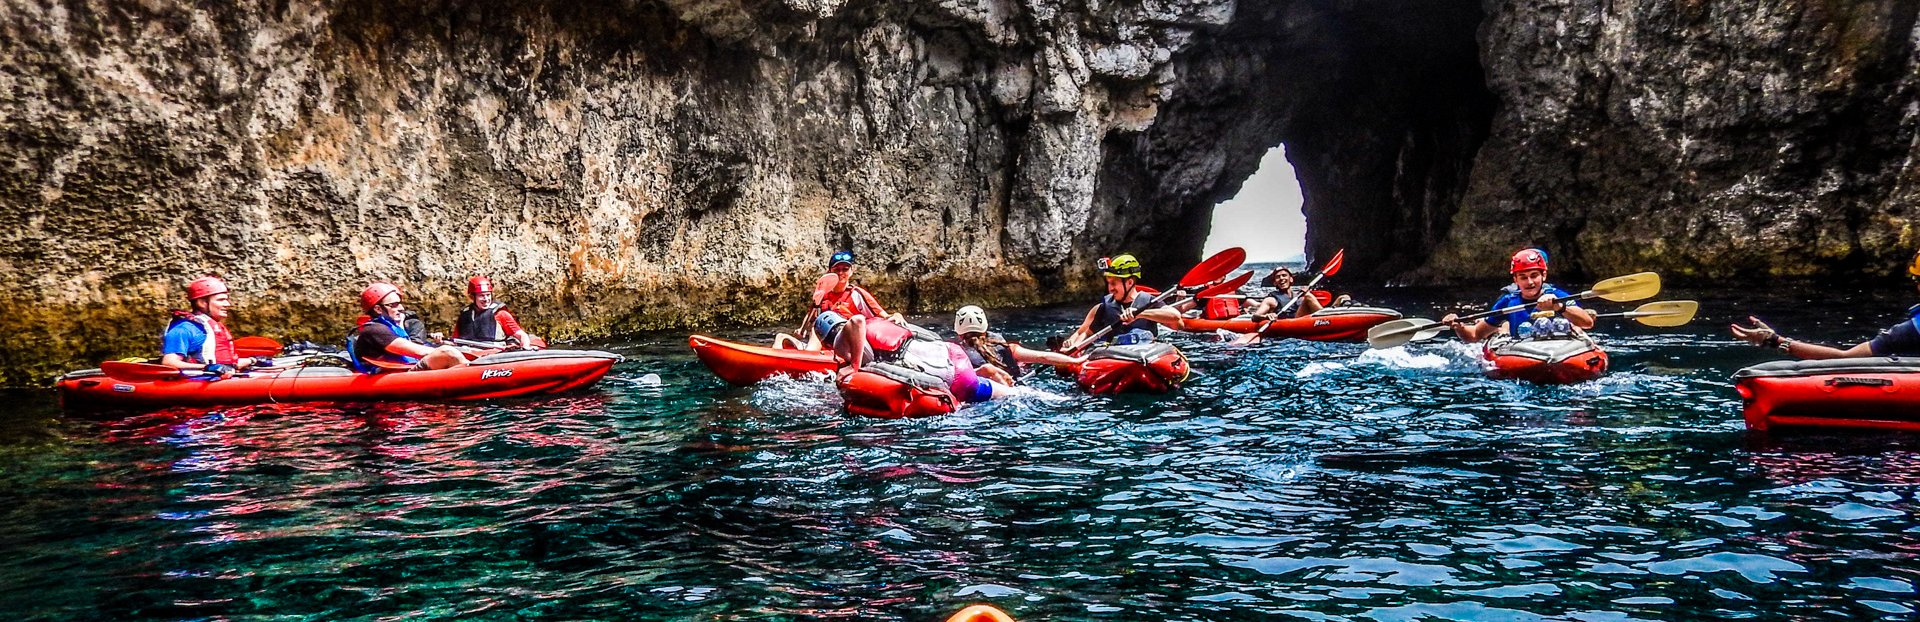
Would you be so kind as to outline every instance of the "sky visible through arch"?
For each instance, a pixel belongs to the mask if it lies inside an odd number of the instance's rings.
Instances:
[[[1293,260],[1304,252],[1305,221],[1302,210],[1303,200],[1298,182],[1282,147],[1275,147],[1264,156],[1259,168],[1244,184],[1236,196],[1215,206],[1211,232],[1204,247],[1203,257],[1233,246],[1245,247],[1250,262],[1269,262]]]

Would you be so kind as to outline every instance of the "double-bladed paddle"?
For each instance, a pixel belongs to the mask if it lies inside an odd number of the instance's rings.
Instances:
[[[182,370],[158,364],[117,361],[107,361],[100,364],[101,371],[110,378],[125,382],[143,382],[174,379],[207,375],[202,370]]]
[[[1651,271],[1606,279],[1597,283],[1592,288],[1563,300],[1584,300],[1596,297],[1615,302],[1628,302],[1646,299],[1658,294],[1660,287],[1660,277]],[[1413,341],[1432,338],[1448,327],[1444,324],[1425,318],[1408,318],[1379,324],[1368,331],[1368,345],[1375,349],[1391,348]],[[1523,310],[1534,304],[1523,304],[1459,317],[1459,321],[1470,321]]]
[[[1168,288],[1152,299],[1154,303],[1160,302],[1179,288],[1193,288],[1221,278],[1238,268],[1245,260],[1246,255],[1244,249],[1236,246],[1219,252],[1194,267],[1173,287]],[[1062,353],[1073,354],[1107,335],[1113,329],[1110,325],[1091,335],[1086,339],[1063,350]],[[1141,309],[1132,309],[1137,313]]]

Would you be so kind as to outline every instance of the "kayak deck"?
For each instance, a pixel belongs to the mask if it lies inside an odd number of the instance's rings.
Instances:
[[[96,369],[66,374],[56,384],[63,404],[70,408],[157,408],[175,406],[210,406],[289,402],[349,402],[475,400],[561,392],[588,386],[603,378],[623,356],[599,351],[546,350],[507,352],[481,357],[467,366],[449,369],[364,374],[337,367],[304,367],[216,380],[202,378],[118,379]]]

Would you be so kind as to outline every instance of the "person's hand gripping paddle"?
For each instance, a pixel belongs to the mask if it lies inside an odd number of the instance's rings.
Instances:
[[[1628,302],[1642,300],[1657,295],[1660,290],[1660,277],[1651,271],[1602,280],[1589,289],[1565,300],[1584,300],[1596,297],[1615,302]],[[1375,349],[1384,349],[1434,337],[1448,326],[1435,320],[1420,318],[1406,318],[1380,324],[1369,330],[1367,339],[1369,346]],[[1535,305],[1530,303],[1459,317],[1458,321],[1467,322],[1526,309]]]
[[[1245,260],[1245,251],[1237,246],[1219,252],[1194,267],[1173,287],[1167,288],[1154,298],[1152,302],[1160,302],[1179,289],[1198,287],[1221,278],[1238,268]],[[1107,326],[1077,344],[1070,344],[1060,352],[1072,355],[1105,337],[1111,330],[1113,326]],[[1141,311],[1130,307],[1135,312]]]

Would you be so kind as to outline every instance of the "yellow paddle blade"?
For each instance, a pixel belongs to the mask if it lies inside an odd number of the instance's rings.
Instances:
[[[1594,295],[1607,300],[1617,302],[1626,302],[1642,300],[1657,295],[1661,287],[1659,276],[1651,271],[1601,280],[1588,291]]]
[[[1681,301],[1666,301],[1647,303],[1624,315],[1644,325],[1656,327],[1677,327],[1687,323],[1693,319],[1698,309],[1698,302],[1683,300]]]

